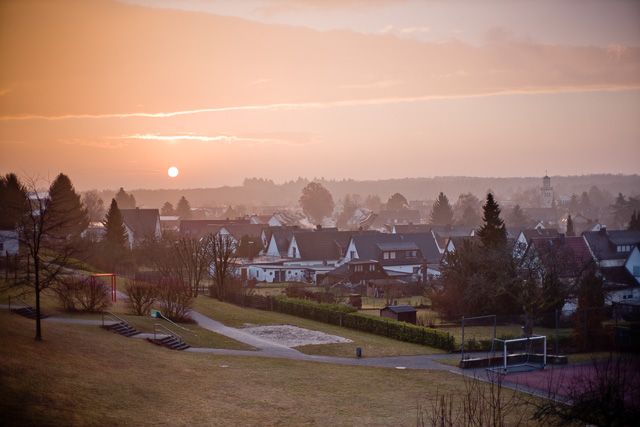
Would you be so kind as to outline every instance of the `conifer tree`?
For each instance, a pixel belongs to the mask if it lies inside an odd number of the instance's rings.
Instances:
[[[166,216],[171,216],[175,214],[175,211],[173,206],[169,201],[165,202],[161,209],[161,215]]]
[[[120,210],[121,209],[136,209],[136,202],[135,198],[133,194],[129,194],[121,187],[115,196],[115,199]]]
[[[483,245],[488,248],[499,248],[505,246],[507,241],[506,234],[506,228],[504,223],[500,216],[501,211],[498,204],[491,193],[487,194],[486,202],[483,208],[484,213],[483,218],[484,223],[477,233],[481,240]]]
[[[175,211],[176,215],[180,216],[180,219],[185,220],[186,220],[190,219],[192,215],[190,203],[188,201],[183,195],[178,202]]]
[[[433,205],[430,216],[430,220],[431,224],[435,225],[439,225],[443,226],[452,224],[453,220],[453,210],[448,198],[442,191]]]
[[[390,196],[386,204],[386,210],[403,210],[408,209],[408,202],[406,197],[399,193],[395,193],[391,196]]]
[[[20,217],[27,211],[27,196],[24,187],[20,182],[16,174],[12,173],[8,173],[4,177],[0,177],[0,227],[14,228],[18,225]]]
[[[575,237],[575,233],[574,229],[573,222],[571,215],[569,214],[567,219],[567,223],[566,236],[569,237]]]
[[[510,226],[519,227],[526,227],[529,220],[527,215],[523,209],[521,208],[519,204],[516,204],[511,211],[507,218],[507,222]]]
[[[62,236],[78,237],[89,225],[89,216],[87,208],[82,204],[80,195],[77,194],[70,179],[67,175],[60,173],[53,182],[50,187],[49,192],[48,208],[51,216],[51,220],[64,225],[64,227],[60,226],[55,232]]]
[[[103,223],[105,227],[105,234],[103,239],[104,253],[106,257],[107,265],[110,270],[113,270],[118,262],[123,259],[128,250],[128,238],[121,213],[116,200],[112,199],[110,207],[106,215],[106,219]]]

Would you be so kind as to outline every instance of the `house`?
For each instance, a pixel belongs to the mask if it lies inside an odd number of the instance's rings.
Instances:
[[[396,234],[410,233],[423,232],[430,232],[433,227],[429,224],[415,224],[411,223],[409,224],[395,224],[392,229],[391,233]]]
[[[89,226],[81,233],[81,237],[86,239],[92,242],[100,242],[106,232],[104,224],[101,222],[90,222]]]
[[[268,242],[266,246],[265,255],[275,259],[286,257],[288,249],[293,237],[293,233],[303,231],[296,227],[272,227]]]
[[[323,285],[333,285],[340,284],[350,288],[353,292],[358,285],[366,287],[368,281],[379,279],[385,279],[389,277],[388,273],[384,269],[377,260],[362,260],[356,259],[343,264],[327,273],[318,275],[318,284]]]
[[[542,280],[546,275],[551,273],[561,280],[575,280],[581,277],[588,271],[595,268],[595,263],[586,241],[581,237],[565,237],[562,233],[554,237],[541,237],[531,239],[520,264],[520,270],[526,277]]]
[[[0,256],[14,255],[18,254],[19,250],[19,239],[18,232],[15,228],[9,227],[0,228]]]
[[[139,245],[146,239],[160,239],[162,236],[162,230],[159,213],[159,209],[144,209],[137,208],[133,209],[120,209],[130,248]]]
[[[370,234],[364,233],[351,236],[344,258],[345,263],[355,259],[366,260],[377,260],[390,275],[401,275],[414,280],[422,280],[426,265],[439,263],[441,256],[432,233],[387,234],[383,233]],[[431,274],[438,274],[434,270]]]
[[[582,236],[588,244],[589,249],[597,264],[599,272],[602,276],[609,291],[608,299],[612,302],[618,302],[640,293],[640,282],[637,278],[640,273],[640,255],[637,250],[640,243],[640,230],[608,230],[604,226],[598,231],[583,232]]]
[[[287,250],[287,258],[297,264],[312,264],[335,265],[344,258],[348,244],[351,238],[352,233],[347,231],[320,230],[310,232],[294,232],[291,241]]]
[[[431,229],[441,254],[443,255],[451,238],[458,237],[466,238],[469,237],[474,236],[479,227],[465,226],[455,226],[448,225],[444,226],[433,226]]]
[[[380,317],[390,318],[394,320],[401,321],[413,324],[417,324],[417,310],[411,306],[405,305],[395,305],[391,306],[388,306],[380,310]]]
[[[420,211],[416,210],[403,209],[401,210],[382,210],[378,213],[378,217],[375,226],[386,226],[390,231],[394,224],[416,224],[420,223]]]
[[[167,231],[172,232],[179,232],[180,226],[180,217],[176,215],[161,215],[160,220],[163,232]]]
[[[555,228],[548,229],[541,227],[536,228],[529,228],[521,230],[514,243],[512,254],[516,259],[521,259],[526,251],[531,240],[535,238],[543,238],[550,239],[557,238],[559,233]]]
[[[222,226],[232,224],[249,224],[251,220],[239,218],[237,219],[210,219],[188,220],[180,220],[179,231],[179,236],[184,237],[197,238],[202,236],[207,233],[211,233],[215,229],[209,228],[205,234],[205,229],[208,225],[215,226]]]

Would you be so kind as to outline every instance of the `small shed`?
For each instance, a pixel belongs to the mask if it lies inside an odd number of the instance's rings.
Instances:
[[[413,324],[416,324],[417,318],[417,310],[411,306],[405,305],[395,305],[393,306],[388,306],[380,310],[380,316],[388,318]]]

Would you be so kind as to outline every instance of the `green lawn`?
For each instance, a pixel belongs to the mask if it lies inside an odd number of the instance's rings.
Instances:
[[[125,338],[96,326],[44,323],[43,341],[34,341],[34,321],[0,309],[0,411],[4,426],[33,425],[44,426],[99,425],[135,426],[142,425],[268,425],[365,425],[369,426],[416,425],[416,407],[429,408],[429,400],[436,392],[461,394],[465,386],[461,376],[446,372],[346,366],[245,356],[225,356],[171,351],[140,340]]]

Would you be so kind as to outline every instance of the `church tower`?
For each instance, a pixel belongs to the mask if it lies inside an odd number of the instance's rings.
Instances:
[[[543,186],[541,190],[542,208],[553,208],[553,189],[550,183],[550,177],[546,175],[543,178]]]

